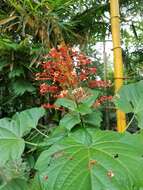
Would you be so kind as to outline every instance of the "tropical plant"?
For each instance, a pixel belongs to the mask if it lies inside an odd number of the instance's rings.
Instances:
[[[41,67],[42,71],[36,75],[36,80],[40,80],[40,91],[41,95],[43,95],[47,97],[48,103],[44,103],[42,106],[49,109],[56,109],[67,113],[61,121],[60,124],[66,126],[70,131],[74,125],[81,123],[82,119],[89,124],[100,126],[101,119],[100,118],[101,113],[95,109],[108,100],[112,100],[112,96],[102,96],[102,89],[106,87],[106,88],[111,86],[110,82],[96,79],[96,74],[97,70],[89,57],[85,56],[82,52],[74,50],[74,48],[69,48],[65,46],[61,46],[53,49],[45,56],[45,61],[41,63]],[[66,107],[71,112],[69,112],[61,107]],[[52,102],[57,99],[55,103]],[[94,110],[94,112],[91,111]]]
[[[32,128],[36,128],[38,121],[44,114],[45,113],[43,108],[31,108],[33,109],[26,110],[20,113],[16,113],[12,118],[4,118],[0,120],[0,166],[1,170],[0,175],[0,189],[5,189],[9,187],[6,187],[13,184],[17,185],[13,188],[19,188],[16,186],[19,186],[20,182],[28,179],[26,171],[28,171],[27,166],[28,162],[23,162],[22,157],[22,155],[24,151],[26,145],[34,145],[30,142],[27,142],[24,138],[30,131]]]
[[[143,141],[142,140],[142,134],[138,134],[132,135],[127,133],[121,134],[109,131],[102,131],[97,128],[93,127],[83,120],[79,122],[86,123],[86,127],[80,126],[80,125],[72,131],[68,126],[68,122],[62,125],[62,118],[59,126],[57,127],[54,132],[47,134],[44,133],[36,127],[39,118],[45,114],[43,108],[31,108],[13,116],[12,119],[4,118],[0,120],[0,148],[2,152],[0,162],[1,171],[0,178],[1,184],[0,188],[3,190],[8,189],[12,189],[29,190],[33,189],[46,190],[73,189],[79,188],[87,190],[96,189],[105,189],[109,188],[115,190],[127,189],[132,190],[139,189],[143,187],[142,175],[141,175],[143,163],[142,150]],[[35,130],[40,134],[42,138],[36,142],[26,140],[31,138],[31,130]],[[57,105],[63,105],[63,107],[75,108],[72,102],[68,103],[66,99],[60,99]],[[89,102],[89,98],[86,98],[87,102]],[[78,111],[83,114],[83,111]],[[27,155],[32,152],[32,155]]]
[[[133,113],[133,115],[127,127],[128,128],[135,118],[137,120],[139,129],[140,128],[143,128],[143,110],[142,106],[143,90],[143,81],[139,81],[141,82],[138,82],[130,84],[123,86],[119,92],[118,91],[116,102],[117,107],[126,113]]]
[[[49,51],[48,47],[54,47],[58,44],[66,42],[69,44],[82,44],[88,39],[86,31],[88,31],[88,37],[95,31],[100,33],[97,27],[93,27],[87,22],[87,18],[91,18],[91,22],[99,26],[98,21],[101,5],[97,2],[90,1],[87,5],[86,1],[65,1],[61,0],[53,1],[29,1],[1,0],[0,3],[2,8],[0,11],[0,59],[1,63],[0,68],[1,84],[0,88],[1,93],[0,100],[1,107],[0,108],[0,117],[10,116],[17,111],[29,108],[35,105],[39,106],[39,97],[36,91],[36,86],[33,80],[35,70],[37,71],[35,64],[41,59],[45,53]],[[93,19],[94,12],[98,13],[94,16],[98,19]],[[86,30],[85,28],[85,24],[87,24]],[[75,9],[76,7],[76,11],[72,11]],[[11,107],[11,109],[7,108]]]
[[[107,72],[103,72],[104,66],[98,56],[95,52],[95,46],[97,42],[101,41],[105,45],[111,34],[109,14],[109,1],[105,0],[41,0],[43,1],[35,0],[0,0],[0,82],[0,133],[0,190],[73,190],[77,189],[88,190],[143,190],[143,152],[142,113],[143,81],[136,83],[123,86],[115,97],[115,105],[114,107],[112,96],[113,92],[111,82],[107,82]],[[126,55],[124,60],[127,83],[141,79],[142,75],[142,53],[141,49],[142,41],[142,22],[140,19],[142,15],[142,0],[123,0],[120,2],[121,8],[121,24],[123,41],[126,47]],[[106,126],[104,114],[108,112],[115,117],[115,111],[111,112],[111,109],[116,110],[117,108],[127,113],[128,119],[127,129],[131,124],[133,128],[138,127],[132,131],[129,129],[123,133],[118,133],[115,131],[103,130],[103,128],[116,130],[113,121]],[[83,52],[88,52],[88,56],[76,49],[82,49]],[[113,78],[112,65],[111,67],[111,81]],[[132,35],[128,30],[129,25],[132,30]],[[131,47],[133,44],[134,47],[133,52]],[[135,71],[133,75],[130,70]],[[106,62],[106,55],[103,60]],[[107,54],[104,50],[103,54]],[[104,107],[106,104],[106,112]],[[130,131],[135,134],[127,132]]]
[[[1,82],[0,91],[1,95],[0,98],[0,117],[10,116],[17,111],[29,108],[35,105],[39,106],[40,101],[39,96],[36,91],[36,86],[34,81],[33,81],[35,69],[35,63],[37,63],[45,53],[49,51],[48,47],[54,47],[58,44],[63,43],[82,46],[83,50],[87,49],[86,45],[94,46],[99,40],[104,41],[110,34],[110,20],[108,15],[109,7],[108,1],[103,0],[97,1],[90,0],[88,3],[84,0],[73,1],[69,0],[43,1],[29,1],[1,0],[0,19],[0,78]],[[121,20],[123,26],[127,24],[132,25],[127,19],[127,14],[129,18],[133,14],[141,17],[141,0],[136,1],[130,0],[123,0],[121,3]],[[139,71],[138,73],[137,69],[134,75],[129,74],[126,78],[134,76],[135,80],[137,75],[141,70],[139,62],[142,60],[141,51],[137,50],[132,55],[130,52],[125,60],[125,64],[129,69],[131,65],[133,71],[135,71],[134,64],[135,66],[138,61]],[[139,39],[137,43],[141,42],[140,27],[143,25],[133,20]],[[101,73],[103,68],[102,64],[98,63],[101,68]],[[92,54],[97,63],[99,60]],[[125,41],[127,38],[123,34]],[[130,50],[130,46],[126,48]],[[138,60],[134,59],[138,57]]]

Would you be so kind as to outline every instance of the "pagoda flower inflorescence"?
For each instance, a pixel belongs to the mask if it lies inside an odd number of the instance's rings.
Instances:
[[[54,48],[50,50],[49,54],[44,57],[44,61],[40,63],[41,68],[42,72],[36,74],[36,80],[43,81],[40,85],[40,94],[43,95],[50,93],[54,99],[67,97],[71,99],[74,97],[79,103],[81,99],[85,98],[90,95],[90,94],[85,91],[83,87],[96,88],[101,88],[108,87],[111,85],[109,82],[100,80],[96,81],[96,73],[97,69],[96,68],[93,64],[90,58],[88,57],[84,54],[71,48],[64,46],[63,47],[59,46],[58,48]],[[43,107],[48,108],[58,108],[50,104],[43,104]],[[107,100],[109,100],[108,97]]]

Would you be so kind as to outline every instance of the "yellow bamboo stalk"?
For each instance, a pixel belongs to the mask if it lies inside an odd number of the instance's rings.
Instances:
[[[120,89],[123,84],[123,65],[122,52],[120,38],[120,22],[119,5],[119,1],[117,0],[110,0],[110,8],[111,20],[112,38],[113,43],[114,59],[114,69],[115,87],[115,93],[117,93],[119,89]],[[118,109],[116,113],[117,115],[117,130],[120,132],[124,132],[126,128],[126,118],[125,113],[119,110]]]

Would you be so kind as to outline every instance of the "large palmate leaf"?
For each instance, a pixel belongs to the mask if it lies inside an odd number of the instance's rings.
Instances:
[[[16,160],[20,158],[22,153],[24,149],[25,144],[23,139],[21,137],[27,132],[31,130],[31,128],[35,128],[37,124],[39,119],[44,115],[44,109],[40,108],[31,108],[33,109],[26,110],[20,113],[17,113],[12,119],[6,118],[0,119],[0,164],[3,164],[9,160]]]
[[[32,128],[36,128],[37,124],[39,119],[44,115],[45,111],[43,108],[33,108],[26,110],[19,113],[16,113],[12,118],[12,122],[14,123],[15,127],[18,131],[19,135],[22,136],[25,132],[29,132]]]
[[[135,135],[125,134],[119,134],[115,132],[103,132],[101,131],[95,132],[91,132],[92,139],[91,143],[86,143],[85,137],[83,141],[80,131],[76,137],[68,137],[60,143],[52,146],[49,150],[44,151],[40,156],[35,167],[39,170],[39,174],[41,181],[45,188],[45,190],[76,190],[74,189],[83,190],[137,190],[143,186],[143,176],[141,175],[143,170],[143,157],[142,140]]]
[[[141,81],[136,83],[123,86],[119,92],[119,94],[118,92],[119,97],[116,101],[116,103],[117,107],[126,113],[130,113],[130,112],[134,113],[138,122],[139,127],[143,128],[143,81]]]
[[[13,127],[13,131],[10,129],[8,129],[12,127],[7,125],[3,126],[1,125],[1,121],[0,123],[0,164],[3,164],[9,160],[9,159],[16,160],[20,158],[25,146],[24,141],[14,129]],[[7,122],[2,122],[5,123]]]

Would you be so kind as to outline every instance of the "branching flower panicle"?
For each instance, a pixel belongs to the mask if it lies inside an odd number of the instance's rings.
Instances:
[[[40,94],[43,95],[50,93],[54,99],[67,97],[70,99],[75,98],[77,102],[79,102],[83,99],[90,95],[89,94],[84,88],[86,85],[90,88],[97,88],[110,87],[111,83],[106,81],[98,80],[97,82],[96,78],[96,74],[97,70],[93,63],[92,63],[91,59],[84,54],[71,48],[64,46],[60,46],[57,48],[52,48],[49,53],[49,54],[44,56],[44,61],[40,64],[42,71],[42,72],[36,74],[36,80],[43,81],[40,85]],[[55,108],[49,104],[44,104],[45,109],[46,108]]]

